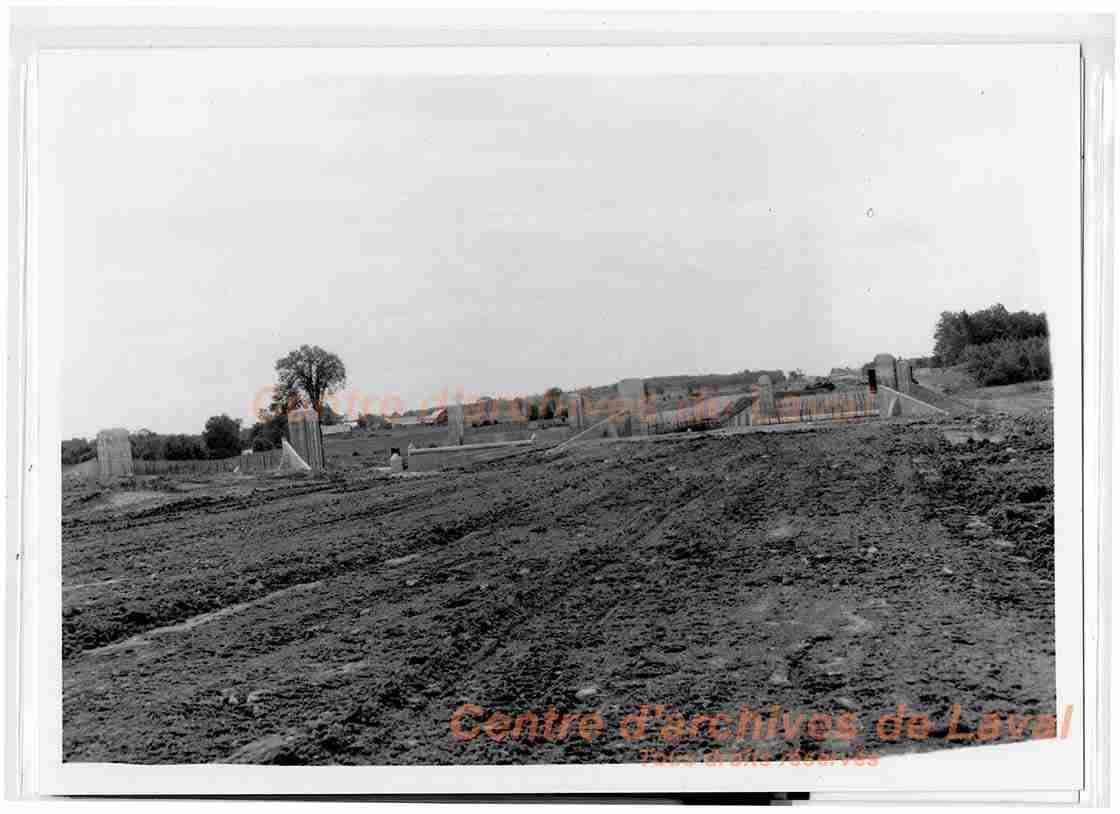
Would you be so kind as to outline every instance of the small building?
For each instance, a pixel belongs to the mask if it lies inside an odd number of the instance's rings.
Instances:
[[[420,417],[419,423],[423,425],[432,426],[446,425],[448,422],[448,416],[446,407],[435,409],[428,413]]]

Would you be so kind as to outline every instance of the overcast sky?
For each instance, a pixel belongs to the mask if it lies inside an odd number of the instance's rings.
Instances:
[[[340,70],[300,71],[241,54],[136,52],[106,59],[77,55],[43,62],[39,97],[43,268],[61,268],[65,281],[64,438],[112,426],[198,433],[207,417],[223,412],[247,420],[279,357],[305,342],[338,352],[369,409],[413,408],[461,388],[469,396],[514,394],[613,382],[623,377],[800,367],[811,373],[870,360],[877,352],[926,355],[939,311],[1003,303],[1012,309],[1044,310],[1043,274],[1073,275],[1071,213],[1076,136],[1067,56],[1040,49],[1037,60],[947,57],[933,72],[775,73],[740,76],[411,76]]]

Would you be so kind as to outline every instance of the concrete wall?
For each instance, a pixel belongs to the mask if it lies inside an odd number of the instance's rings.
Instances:
[[[684,427],[698,425],[705,422],[719,422],[724,418],[727,412],[737,406],[737,402],[747,403],[750,399],[750,394],[744,392],[711,396],[687,403],[675,409],[661,411],[648,417],[647,422],[650,426],[651,432],[670,432]],[[730,425],[730,421],[725,421],[724,426]]]
[[[421,449],[409,448],[407,458],[409,471],[416,472],[437,470],[504,457],[516,452],[526,450],[534,445],[534,441],[514,441],[471,445],[449,446]]]
[[[583,430],[557,446],[551,447],[545,454],[549,456],[559,453],[573,445],[585,442],[628,435],[632,419],[629,413],[623,412],[614,415],[600,421]]]
[[[750,412],[750,425],[783,424],[822,420],[842,420],[880,415],[879,405],[867,387],[863,387],[816,393],[796,393],[778,396],[774,399],[770,414],[766,413],[764,407],[757,398]],[[744,422],[740,421],[737,426],[742,426]]]
[[[497,428],[467,429],[464,439],[464,445],[475,445],[487,443],[522,441],[535,437],[537,443],[560,443],[576,433],[570,425],[560,425],[541,429],[519,428],[502,429]],[[417,444],[417,448],[426,448],[420,444]]]
[[[947,411],[890,387],[880,386],[879,391],[879,402],[881,406],[882,414],[886,417],[918,415],[947,415]],[[891,415],[891,405],[897,403],[897,412]]]

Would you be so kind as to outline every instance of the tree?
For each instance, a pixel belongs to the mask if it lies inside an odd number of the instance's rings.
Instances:
[[[140,429],[130,435],[130,442],[133,459],[158,460],[164,458],[164,439],[159,435],[148,429]]]
[[[258,420],[249,430],[247,444],[255,451],[265,451],[281,447],[283,438],[287,436],[287,412],[281,410],[275,412],[268,410],[261,410],[258,415]]]
[[[278,379],[273,404],[273,413],[279,406],[286,411],[303,405],[311,407],[318,413],[323,414],[323,398],[346,383],[346,370],[344,364],[338,356],[317,346],[304,345],[275,362]]]
[[[1052,377],[1048,337],[1036,336],[1023,339],[1008,338],[978,345],[968,345],[961,356],[961,362],[978,385],[985,386],[996,386],[1028,381],[1045,380]]]
[[[540,409],[537,403],[532,403],[529,408],[529,413],[528,417],[530,421],[536,421],[540,419]]]
[[[207,451],[200,439],[196,436],[178,434],[164,437],[164,458],[170,461],[197,460],[206,459]]]
[[[241,452],[240,437],[240,421],[233,419],[227,415],[212,416],[206,423],[202,436],[203,443],[210,458],[218,459],[232,457],[237,455]]]
[[[942,312],[934,331],[934,358],[939,365],[948,366],[963,362],[966,348],[1007,340],[1022,340],[1048,336],[1048,327],[1045,314],[1022,311],[1011,313],[1002,304],[998,303],[988,308],[970,313],[964,310],[957,312]]]

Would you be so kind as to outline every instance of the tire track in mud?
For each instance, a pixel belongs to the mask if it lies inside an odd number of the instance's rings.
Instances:
[[[170,634],[189,632],[209,622],[239,614],[249,609],[283,597],[296,591],[307,591],[322,585],[321,580],[296,584],[267,594],[249,601],[223,606],[215,610],[188,618],[178,623],[152,628],[121,641],[83,651],[82,656],[99,656],[136,648],[152,644],[154,639]]]
[[[254,605],[236,626],[202,624],[159,641],[160,657],[139,664],[122,651],[68,665],[80,676],[68,715],[67,760],[128,756],[139,760],[336,763],[615,762],[634,759],[634,750],[557,746],[455,744],[448,732],[449,713],[464,701],[499,708],[619,709],[654,700],[696,711],[745,700],[815,705],[859,698],[861,713],[906,696],[919,706],[986,697],[999,682],[979,675],[997,659],[1008,685],[1042,699],[1046,688],[1009,668],[1013,660],[1041,664],[1034,648],[992,651],[999,638],[1035,636],[1029,620],[998,631],[974,623],[977,598],[953,584],[960,578],[940,575],[940,558],[965,556],[962,543],[941,544],[929,497],[898,499],[919,489],[922,464],[893,465],[894,458],[908,453],[905,431],[882,425],[815,433],[768,434],[647,445],[603,443],[548,461],[494,461],[475,471],[349,493],[342,488],[315,509],[324,523],[300,532],[339,569],[307,602],[277,602],[275,618],[264,619],[269,605]],[[191,714],[183,705],[198,702],[185,684],[167,712],[178,731],[146,754],[124,733],[158,732],[145,693],[144,672],[182,668],[190,655],[174,649],[180,635],[199,636],[197,652],[241,646],[222,663],[225,674],[202,682],[208,692],[278,687],[261,718],[243,706],[206,701]],[[269,527],[245,543],[254,568],[271,568],[284,560],[255,559],[279,530],[307,524],[307,510],[292,523],[283,511],[257,518]],[[86,715],[79,730],[72,723],[88,703],[105,704],[95,688],[111,670],[120,684],[111,726]],[[218,525],[200,518],[198,551]],[[778,663],[786,663],[785,685],[768,683]],[[239,645],[237,638],[260,632],[256,647]]]
[[[271,593],[285,590],[302,582],[317,582],[377,568],[394,551],[405,549],[415,553],[426,554],[479,531],[509,523],[514,516],[503,503],[447,523],[437,523],[405,535],[386,546],[350,546],[345,556],[275,574],[273,565],[266,562],[256,569],[245,569],[241,575],[244,582],[254,578],[264,578],[259,587],[248,591],[248,601],[255,602]],[[219,596],[182,602],[153,614],[120,609],[118,617],[108,630],[80,633],[72,616],[63,619],[67,643],[64,652],[65,659],[98,648],[103,648],[158,628],[180,624],[191,617],[221,612],[223,608],[239,606],[246,601],[245,595],[234,597],[223,593]],[[438,506],[441,493],[449,494],[459,506],[463,503],[463,492],[459,477],[450,482],[434,483],[430,480],[415,482],[420,494],[391,497],[388,505],[380,503],[336,517],[320,517],[310,523],[284,527],[282,533],[286,535],[319,531],[328,526],[359,522],[370,519],[380,522],[434,503]],[[331,492],[329,483],[315,490],[299,489],[297,496]],[[164,513],[159,521],[173,524],[181,518],[178,513]],[[145,550],[150,543],[142,539],[135,544],[135,550]],[[104,585],[126,582],[126,578],[117,578]],[[179,539],[190,538],[190,534],[173,533]],[[386,535],[392,534],[392,528],[385,530]],[[129,549],[122,547],[118,553]]]
[[[675,483],[675,491],[666,491],[658,503],[631,500],[621,535],[589,551],[581,548],[577,558],[565,560],[559,570],[564,579],[558,579],[555,570],[548,575],[549,594],[560,597],[557,603],[531,607],[530,612],[512,615],[505,631],[512,636],[516,630],[574,652],[603,640],[602,631],[628,621],[625,606],[613,592],[597,597],[585,589],[604,578],[604,568],[630,575],[627,579],[639,579],[648,565],[648,558],[662,552],[652,552],[647,544],[658,542],[660,530],[692,512],[693,508],[717,502],[726,489],[725,485],[693,482]],[[473,670],[461,683],[478,687],[471,701],[537,709],[550,705],[571,707],[573,688],[590,680],[584,673],[589,665],[569,656],[556,661],[508,647],[488,648],[471,661]],[[486,743],[476,750],[488,760],[506,760],[526,754],[524,749],[513,743],[505,750]],[[634,485],[630,482],[602,495],[606,502],[627,500]],[[484,663],[497,649],[500,658],[514,657],[511,666],[496,670]],[[444,725],[450,709],[444,705],[431,711],[433,722],[443,718]],[[637,478],[648,486],[659,478],[645,473]],[[545,756],[538,754],[533,759],[542,760]]]
[[[296,487],[264,488],[254,487],[251,494],[234,496],[222,495],[203,495],[174,498],[157,506],[131,511],[123,511],[111,509],[63,519],[63,527],[77,529],[90,526],[100,529],[105,526],[109,531],[121,529],[130,530],[150,525],[186,518],[199,511],[214,515],[268,505],[277,500],[286,500],[331,491],[335,484],[331,482],[317,482],[312,484],[302,484]],[[176,496],[177,492],[166,492],[170,496]]]
[[[609,558],[580,548],[581,556],[558,563],[543,576],[549,594],[561,597],[560,607],[522,601],[522,592],[501,601],[478,595],[473,583],[460,593],[460,597],[474,599],[456,607],[450,641],[424,646],[421,663],[378,685],[368,699],[358,702],[348,698],[344,712],[330,716],[335,725],[360,729],[358,737],[396,726],[407,727],[410,717],[417,714],[414,702],[404,716],[389,709],[397,702],[428,690],[421,675],[458,675],[464,683],[481,682],[492,689],[478,691],[492,698],[519,696],[524,682],[518,678],[518,669],[526,667],[523,660],[516,661],[515,667],[496,676],[489,662],[497,653],[506,653],[518,638],[518,631],[540,628],[542,618],[546,620],[545,628],[576,641],[587,636],[587,631],[563,623],[573,618],[584,603],[579,587],[591,581]],[[541,523],[555,529],[564,529],[569,512],[546,517],[548,509],[543,505],[533,512]],[[296,729],[285,733],[286,749],[306,749],[309,733]],[[564,681],[558,677],[545,684],[544,692],[556,694],[558,702],[565,694]],[[488,562],[474,555],[456,561],[470,565],[474,572],[487,568]],[[447,715],[446,703],[427,704],[429,714],[438,719]],[[454,555],[468,539],[464,537],[442,552]],[[240,759],[254,752],[251,745],[238,750],[233,758]],[[649,533],[650,524],[631,533],[635,538]],[[629,490],[620,483],[615,490],[623,497]],[[548,664],[531,657],[530,662],[539,668]],[[533,682],[541,677],[540,671],[532,670]],[[399,723],[390,723],[386,717],[395,717]],[[559,621],[564,630],[555,630]],[[541,500],[548,501],[549,495],[542,495]],[[264,744],[275,744],[275,737]],[[539,693],[542,686],[533,684]]]

